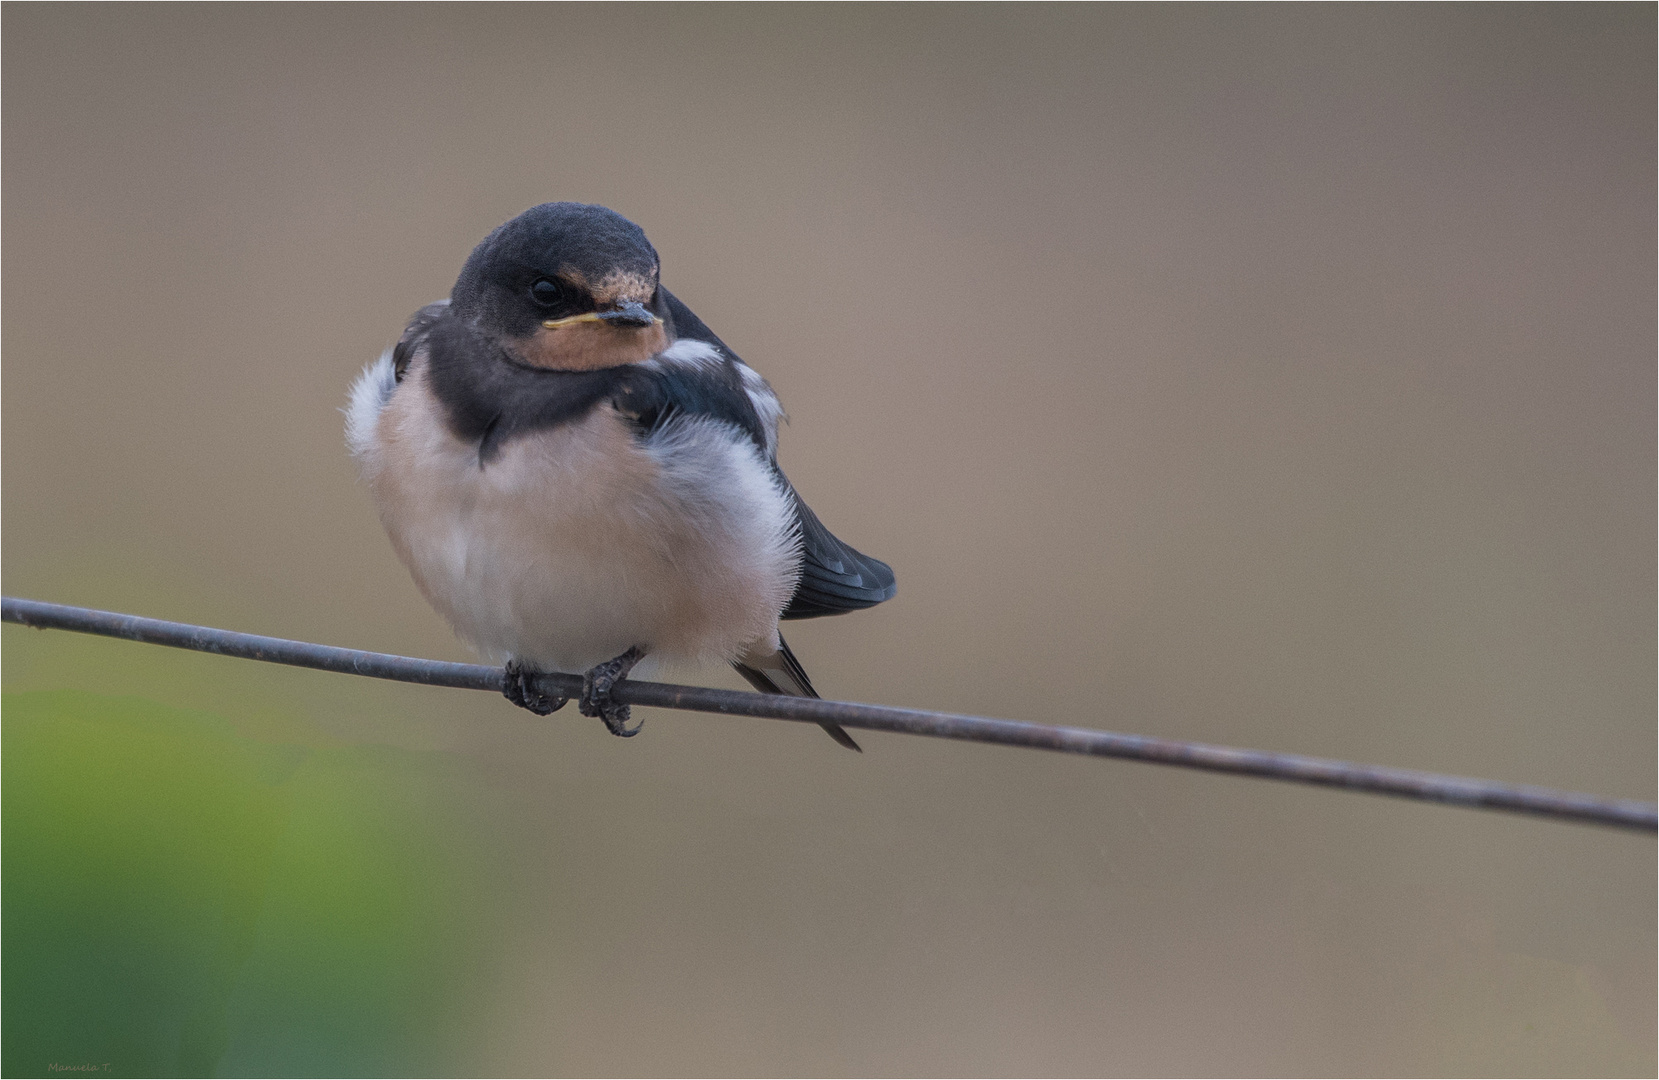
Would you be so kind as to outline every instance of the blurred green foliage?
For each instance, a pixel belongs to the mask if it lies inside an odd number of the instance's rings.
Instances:
[[[487,838],[489,791],[446,754],[376,746],[307,746],[255,741],[222,716],[136,699],[59,689],[3,695],[4,1074],[54,1075],[53,1066],[92,1067],[108,1075],[405,1075],[449,1072],[487,1017],[483,988],[499,938],[501,853]]]

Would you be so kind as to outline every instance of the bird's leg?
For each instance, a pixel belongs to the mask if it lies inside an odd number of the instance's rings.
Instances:
[[[627,727],[626,723],[630,717],[629,705],[612,702],[610,695],[615,684],[625,678],[638,662],[644,658],[646,652],[635,645],[614,659],[595,666],[583,674],[583,691],[578,703],[580,712],[587,716],[601,718],[611,733],[623,737],[631,737],[639,732],[641,726]]]
[[[543,716],[553,713],[565,705],[568,699],[559,695],[549,695],[536,688],[537,672],[525,666],[515,659],[506,664],[503,691],[505,697],[514,704],[535,714]]]

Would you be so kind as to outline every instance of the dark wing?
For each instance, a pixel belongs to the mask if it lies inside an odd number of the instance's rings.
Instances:
[[[659,286],[659,291],[666,304],[671,324],[672,338],[687,338],[712,344],[725,355],[735,360],[740,359],[700,318],[666,288]]]
[[[894,574],[887,564],[857,551],[834,536],[804,502],[779,470],[779,479],[787,487],[800,521],[803,546],[802,576],[795,594],[781,616],[785,620],[835,615],[870,607],[892,598],[896,590]],[[707,342],[717,347],[730,361],[741,361],[679,298],[662,289],[676,336]],[[744,410],[748,395],[725,388],[720,401],[749,415],[724,417],[744,428],[761,447],[767,446],[752,408]],[[736,372],[729,363],[725,370]]]
[[[870,607],[892,598],[897,590],[893,571],[886,563],[861,553],[835,537],[790,486],[789,490],[800,520],[803,554],[801,578],[795,594],[781,615],[786,620],[835,615]]]
[[[620,393],[615,402],[617,409],[634,420],[642,433],[654,431],[673,417],[680,415],[709,417],[735,428],[764,452],[767,440],[761,420],[744,388],[735,364],[729,360],[719,366],[637,365],[617,370],[616,378]]]
[[[396,381],[401,382],[415,353],[425,346],[432,327],[447,314],[450,301],[446,299],[423,306],[413,316],[393,351],[394,377]]]

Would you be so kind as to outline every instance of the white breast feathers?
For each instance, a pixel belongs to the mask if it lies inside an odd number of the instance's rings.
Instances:
[[[577,421],[512,437],[487,463],[449,431],[417,357],[400,384],[393,380],[389,355],[367,369],[352,391],[346,430],[393,544],[425,596],[464,638],[495,663],[514,658],[545,670],[581,671],[639,645],[655,659],[702,663],[734,659],[753,646],[776,647],[777,618],[795,588],[801,559],[798,524],[783,484],[760,449],[734,427],[705,417],[676,417],[643,440],[606,404]]]

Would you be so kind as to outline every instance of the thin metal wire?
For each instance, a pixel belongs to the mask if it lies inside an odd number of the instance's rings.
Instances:
[[[1654,804],[1488,780],[1082,728],[1057,726],[883,706],[626,680],[617,684],[612,697],[626,704],[808,722],[830,721],[849,727],[1117,758],[1330,787],[1417,800],[1528,814],[1654,833],[1659,830],[1659,809]],[[505,684],[502,668],[445,662],[341,648],[10,597],[0,598],[0,620],[42,629],[55,628],[283,664],[428,685],[501,692]],[[536,677],[541,690],[573,698],[580,694],[582,679],[574,674],[547,674]]]

